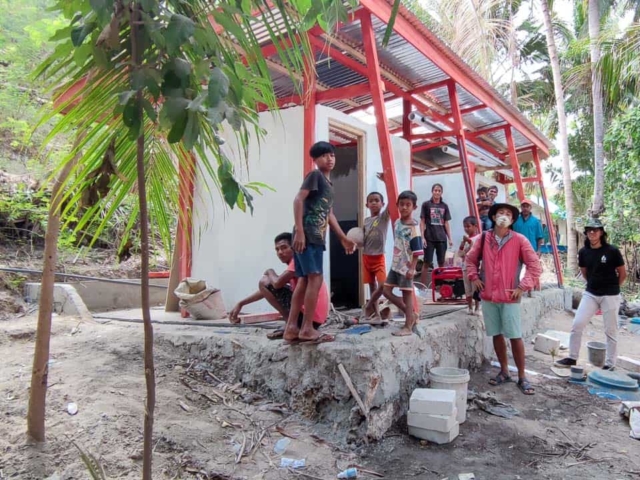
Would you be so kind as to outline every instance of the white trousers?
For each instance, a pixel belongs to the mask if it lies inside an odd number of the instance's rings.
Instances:
[[[618,313],[620,305],[621,299],[620,295],[596,296],[588,292],[584,292],[573,322],[570,337],[570,350],[569,357],[575,360],[578,360],[581,344],[583,331],[598,310],[602,311],[606,341],[606,357],[605,364],[609,366],[615,366],[617,358]]]

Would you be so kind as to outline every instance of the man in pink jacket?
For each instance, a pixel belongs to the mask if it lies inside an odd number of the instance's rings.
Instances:
[[[508,368],[507,348],[505,337],[510,340],[513,355],[518,371],[518,387],[525,395],[534,395],[534,390],[525,375],[525,352],[521,329],[520,302],[523,293],[533,289],[542,272],[539,260],[527,238],[513,231],[511,227],[520,213],[515,206],[502,203],[492,205],[489,214],[494,228],[483,233],[481,238],[477,240],[466,257],[467,274],[475,289],[481,291],[482,307],[487,335],[493,337],[493,345],[502,370],[488,382],[492,385],[499,385],[512,381]],[[526,275],[520,281],[520,272],[523,266],[526,266]]]

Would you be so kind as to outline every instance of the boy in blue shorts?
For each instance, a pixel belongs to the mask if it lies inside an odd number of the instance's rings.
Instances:
[[[410,336],[417,321],[417,315],[414,311],[414,294],[413,279],[415,275],[418,258],[423,254],[422,236],[418,222],[411,216],[417,207],[417,195],[413,192],[408,190],[403,192],[398,196],[397,205],[400,216],[394,227],[394,250],[392,264],[384,285],[384,296],[405,313],[405,324],[401,330],[392,333],[397,336]],[[402,297],[396,296],[392,290],[396,287],[402,291]]]
[[[335,165],[335,149],[330,143],[322,141],[314,144],[309,153],[318,168],[306,176],[299,191],[294,200],[294,216],[295,224],[293,232],[294,238],[293,244],[295,268],[295,274],[298,280],[292,299],[289,317],[284,334],[284,340],[288,343],[320,343],[334,341],[333,335],[321,334],[313,328],[314,313],[318,302],[318,296],[323,280],[323,259],[327,226],[334,230],[348,254],[353,253],[356,247],[355,243],[347,238],[333,213],[334,190],[329,176]],[[298,328],[297,317],[302,310],[304,314],[302,326]]]

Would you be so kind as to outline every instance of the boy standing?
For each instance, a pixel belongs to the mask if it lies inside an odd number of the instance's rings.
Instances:
[[[488,191],[487,187],[482,186],[477,189],[477,194],[478,196],[476,200],[477,204],[483,231],[490,230],[492,225],[490,218],[489,220],[488,212],[492,202],[488,197]]]
[[[392,265],[384,285],[384,296],[405,313],[405,324],[401,330],[392,334],[398,336],[406,336],[411,335],[417,320],[417,316],[414,312],[414,294],[413,281],[419,256],[423,254],[422,237],[418,223],[413,219],[412,214],[417,207],[417,195],[413,192],[408,190],[403,192],[398,196],[397,205],[400,216],[394,227],[394,251]],[[394,286],[402,290],[402,297],[396,296],[393,292]]]
[[[468,216],[463,221],[463,226],[465,233],[458,252],[462,262],[463,279],[468,309],[468,315],[478,315],[480,306],[480,301],[479,294],[474,296],[473,286],[467,274],[466,267],[466,256],[479,236],[477,221],[476,216]],[[473,309],[473,302],[475,298],[475,309]]]
[[[314,313],[318,302],[318,296],[323,280],[323,261],[326,232],[328,225],[334,230],[348,254],[355,250],[355,243],[348,239],[339,225],[333,213],[334,190],[330,180],[330,174],[335,165],[335,149],[330,143],[322,141],[314,144],[309,153],[318,168],[306,176],[299,191],[294,200],[294,239],[293,243],[295,270],[298,281],[293,294],[291,307],[284,335],[285,342],[321,343],[335,340],[331,335],[321,334],[313,328]],[[304,313],[302,326],[298,327],[297,318],[304,305]]]
[[[371,297],[364,307],[364,315],[366,320],[370,320],[375,314],[376,320],[380,315],[378,304],[378,300],[382,296],[384,283],[386,278],[386,268],[384,251],[390,219],[388,209],[381,211],[384,206],[384,196],[378,192],[371,192],[367,197],[366,205],[372,215],[364,220],[363,274],[363,282],[369,284]]]

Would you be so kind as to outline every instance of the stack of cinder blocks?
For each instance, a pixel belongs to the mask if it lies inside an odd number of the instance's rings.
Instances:
[[[456,395],[455,390],[431,389],[415,389],[410,399],[410,409],[408,413],[408,424],[409,434],[421,439],[440,444],[450,443],[459,435],[459,424],[457,420]]]

